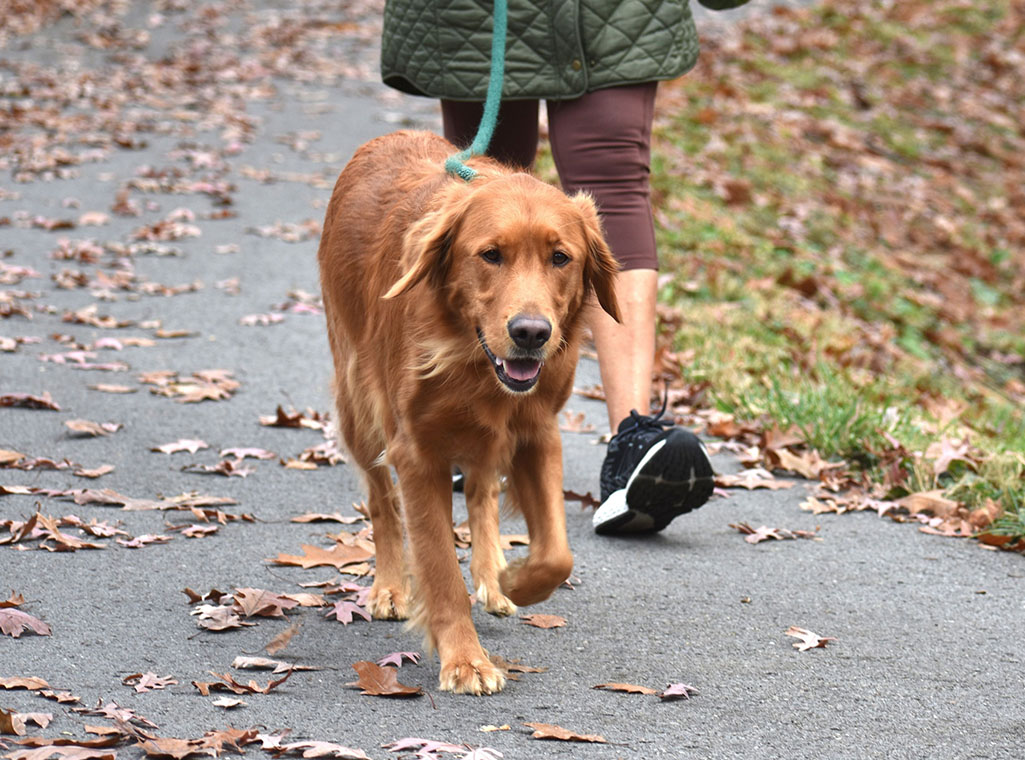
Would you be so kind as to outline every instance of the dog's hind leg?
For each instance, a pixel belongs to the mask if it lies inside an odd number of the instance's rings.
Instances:
[[[375,578],[367,600],[367,607],[375,619],[405,619],[409,617],[408,589],[404,559],[402,526],[397,497],[388,466],[382,463],[368,470],[366,476],[368,492],[368,510],[371,515],[376,556]]]
[[[356,390],[372,385],[361,377],[355,355],[347,344],[338,346],[333,339],[332,344],[336,367],[334,383],[338,430],[355,464],[362,472],[367,492],[367,506],[371,517],[376,554],[375,578],[367,602],[367,608],[376,619],[405,619],[409,617],[409,593],[404,562],[402,523],[396,489],[392,482],[390,470],[382,455],[386,447],[386,440],[375,420],[372,394]]]
[[[514,614],[518,608],[500,590],[499,575],[506,565],[500,542],[498,501],[499,485],[497,473],[469,469],[465,471],[466,479],[465,491],[471,532],[472,552],[470,571],[477,597],[488,613],[505,617]]]
[[[530,537],[530,548],[528,558],[510,564],[500,575],[500,586],[505,595],[517,605],[530,605],[546,599],[571,573],[573,562],[567,539],[564,502],[562,490],[562,458],[561,441],[557,425],[553,422],[537,439],[521,444],[513,459],[509,480],[509,495],[515,505],[524,515]]]

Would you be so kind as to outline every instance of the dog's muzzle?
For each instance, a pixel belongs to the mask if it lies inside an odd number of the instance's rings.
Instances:
[[[518,356],[511,356],[504,359],[498,357],[489,349],[482,332],[478,327],[477,336],[480,344],[495,370],[498,379],[509,389],[515,392],[526,392],[533,388],[539,378],[543,364],[541,352],[530,351]]]

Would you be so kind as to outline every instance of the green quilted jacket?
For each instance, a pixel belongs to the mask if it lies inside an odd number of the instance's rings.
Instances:
[[[687,0],[508,0],[508,31],[503,99],[568,99],[604,87],[676,78],[694,66],[698,53],[698,38]],[[382,79],[387,85],[408,93],[455,100],[484,100],[489,75],[493,0],[386,0],[382,41]],[[707,7],[719,10],[741,6],[748,0],[699,0]]]

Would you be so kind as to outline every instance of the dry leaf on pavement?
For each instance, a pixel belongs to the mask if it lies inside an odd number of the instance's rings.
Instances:
[[[302,523],[329,521],[338,522],[344,524],[353,524],[361,521],[362,517],[352,516],[345,516],[335,511],[335,513],[307,513],[291,518],[291,522]]]
[[[192,683],[203,696],[209,696],[210,692],[216,690],[226,690],[239,695],[246,694],[266,694],[287,680],[294,671],[290,668],[280,680],[270,680],[266,686],[260,685],[252,679],[246,685],[236,681],[230,673],[220,674],[213,671],[209,671],[211,675],[222,680],[214,682],[201,682],[193,681]]]
[[[744,488],[748,490],[763,488],[773,490],[786,489],[795,486],[795,481],[777,479],[761,468],[752,468],[735,475],[717,474],[715,478],[715,485],[722,488]]]
[[[247,706],[247,704],[242,698],[222,696],[212,700],[211,705],[225,709],[234,709],[232,708]]]
[[[698,694],[698,690],[688,684],[680,683],[675,683],[667,686],[666,689],[658,694],[659,698],[664,701],[669,701],[681,699],[688,699],[693,695]]]
[[[358,681],[346,685],[362,689],[361,694],[376,696],[405,698],[421,696],[425,693],[421,687],[412,687],[400,683],[397,678],[397,669],[389,667],[382,667],[370,661],[360,661],[351,665],[359,676]]]
[[[636,694],[653,695],[657,693],[657,690],[648,687],[625,683],[611,682],[593,686],[592,689],[615,691]]]
[[[133,685],[137,693],[142,693],[165,688],[171,685],[177,685],[178,681],[170,676],[160,677],[150,671],[146,673],[137,673],[126,676],[121,680],[124,685]]]
[[[108,422],[100,423],[82,419],[74,419],[72,420],[65,420],[64,425],[73,433],[83,436],[98,437],[107,436],[121,429],[122,425],[119,423]]]
[[[600,743],[607,743],[606,739],[600,735],[580,734],[571,731],[557,725],[542,723],[527,722],[522,724],[533,729],[532,738],[541,739],[548,739],[564,741]]]
[[[0,395],[0,407],[18,407],[31,409],[60,411],[61,407],[54,401],[48,392],[44,392],[41,396],[21,393],[8,393]]]
[[[278,674],[289,670],[304,671],[319,670],[319,667],[308,665],[300,665],[279,660],[264,657],[248,656],[236,656],[230,666],[237,669],[272,669],[273,674]]]
[[[453,753],[465,752],[467,748],[463,745],[456,745],[451,743],[412,737],[407,737],[381,745],[391,753],[405,753],[415,750],[414,758],[437,759],[440,753]]]
[[[258,616],[271,617],[285,617],[285,611],[298,606],[298,602],[279,594],[262,589],[250,588],[236,588],[233,598],[235,610],[246,617]]]
[[[26,730],[26,725],[30,722],[44,729],[48,726],[53,717],[50,713],[18,713],[0,708],[0,734],[23,736]]]
[[[394,652],[378,660],[377,664],[383,667],[388,666],[401,667],[404,661],[407,660],[413,664],[419,664],[421,656],[418,652],[413,652],[404,651],[400,652]]]
[[[209,445],[204,441],[196,439],[179,439],[177,441],[153,447],[149,450],[156,452],[171,454],[183,451],[187,451],[193,454],[200,450],[209,448]]]
[[[792,531],[780,528],[771,528],[763,525],[756,529],[745,522],[728,524],[729,526],[744,534],[746,542],[754,544],[770,539],[780,540],[795,539],[808,539],[822,541],[815,531],[799,530]]]
[[[296,621],[283,631],[272,638],[264,647],[265,651],[269,654],[273,655],[280,651],[284,650],[299,631],[301,627],[301,621]]]
[[[328,618],[333,618],[344,625],[352,623],[355,615],[361,617],[367,621],[371,621],[372,618],[370,614],[365,608],[354,602],[347,600],[342,600],[332,604],[331,608],[323,615]]]
[[[16,608],[0,608],[0,632],[17,639],[27,629],[38,635],[51,635],[52,631],[50,625],[35,617]]]
[[[526,625],[544,629],[548,629],[566,626],[566,619],[556,615],[535,613],[520,616],[521,621]]]
[[[278,565],[299,566],[307,569],[319,566],[331,566],[340,569],[344,567],[366,561],[374,557],[373,553],[361,547],[355,546],[348,546],[339,543],[329,549],[319,547],[311,545],[302,545],[303,555],[292,555],[280,554],[275,558],[268,561]]]
[[[792,644],[799,651],[805,651],[815,648],[824,648],[828,642],[838,640],[833,637],[822,637],[806,629],[795,626],[792,626],[785,631],[785,635],[797,638],[801,640]]]
[[[259,734],[256,739],[261,742],[262,748],[276,757],[286,754],[298,754],[305,758],[318,757],[326,757],[339,758],[343,760],[371,760],[362,750],[354,749],[337,744],[320,741],[306,741],[282,744],[282,736],[274,736],[263,734]]]

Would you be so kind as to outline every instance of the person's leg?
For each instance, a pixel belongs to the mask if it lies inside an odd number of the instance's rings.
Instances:
[[[487,153],[506,165],[529,170],[536,157],[538,141],[538,100],[533,100],[504,101],[500,107],[497,124]],[[468,147],[473,141],[479,127],[483,111],[483,103],[441,100],[444,137],[461,149]]]
[[[594,196],[603,220],[607,240],[622,268],[615,284],[623,322],[617,323],[595,307],[591,319],[613,435],[601,471],[601,505],[592,519],[599,534],[659,531],[677,516],[703,505],[713,490],[711,463],[702,444],[691,432],[674,426],[659,415],[649,415],[655,340],[657,261],[650,197],[650,140],[656,87],[655,83],[595,91],[575,100],[547,104],[553,154],[565,191],[585,190]]]
[[[650,142],[656,83],[600,90],[571,101],[548,102],[548,108],[553,155],[565,191],[587,190],[597,202],[609,244],[622,269],[617,276],[616,292],[623,320],[619,324],[599,308],[593,308],[590,323],[597,348],[611,431],[634,409],[646,414],[649,410],[655,345],[657,274],[657,257],[650,201]]]
[[[635,269],[618,272],[616,282],[616,296],[621,312],[622,321],[618,324],[600,308],[593,308],[590,324],[600,362],[599,367],[606,399],[610,430],[615,433],[617,424],[628,416],[631,409],[647,413],[650,403],[655,346],[657,271],[652,269]]]

